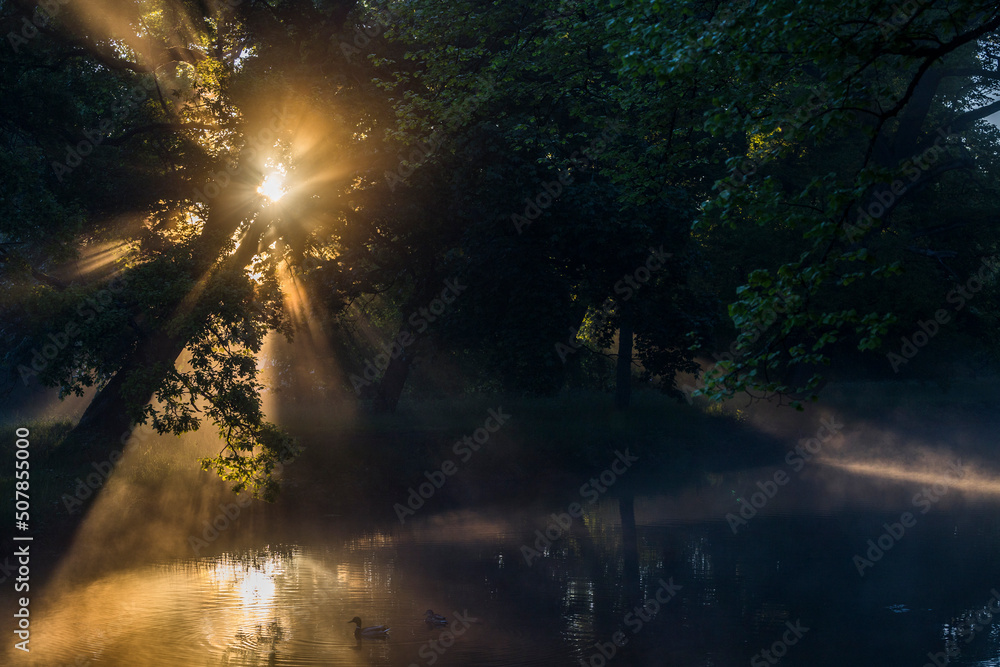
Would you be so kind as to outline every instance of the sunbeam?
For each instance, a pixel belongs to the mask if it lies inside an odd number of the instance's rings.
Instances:
[[[90,244],[85,247],[73,265],[76,278],[86,281],[108,277],[121,269],[114,267],[115,263],[122,258],[129,247],[127,243],[121,241],[117,242],[102,242]]]
[[[278,264],[278,276],[284,308],[294,329],[293,339],[290,343],[282,334],[270,333],[258,358],[258,366],[262,371],[262,379],[270,389],[264,398],[264,411],[278,423],[296,423],[302,409],[308,411],[318,404],[323,404],[328,412],[335,405],[334,412],[346,423],[352,422],[357,414],[350,396],[343,388],[344,374],[337,362],[337,356],[329,341],[328,336],[312,309],[307,292],[285,262]]]
[[[860,461],[843,461],[835,459],[826,458],[818,460],[821,464],[841,469],[855,474],[908,483],[927,485],[938,485],[974,494],[1000,495],[1000,477],[994,476],[968,469],[967,465],[957,468],[957,473],[943,464],[940,470],[932,471],[924,467],[918,469],[904,464],[885,461],[878,462]]]

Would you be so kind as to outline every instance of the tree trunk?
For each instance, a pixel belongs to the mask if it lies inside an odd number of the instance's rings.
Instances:
[[[133,351],[129,354],[112,378],[97,394],[88,406],[80,420],[68,435],[62,446],[69,460],[81,464],[108,460],[114,451],[123,449],[139,413],[153,398],[156,389],[167,375],[186,346],[189,338],[166,334],[169,321],[190,307],[185,296],[176,303],[174,315],[163,322],[157,322],[153,333],[141,336]],[[236,252],[225,261],[225,268],[244,267],[249,263],[258,250],[261,236],[267,227],[268,221],[261,216],[247,231]],[[208,272],[221,253],[222,247],[206,243],[197,266]],[[210,235],[220,240],[227,238],[221,224],[217,224]],[[220,216],[235,229],[240,220],[227,214]]]
[[[397,355],[391,358],[375,392],[374,411],[381,413],[391,413],[395,411],[410,371],[422,342],[420,338],[423,334],[412,333],[407,325],[408,321],[404,319],[394,341],[406,340],[407,335],[415,339]],[[413,313],[433,299],[437,292],[429,287],[425,280],[412,294],[403,308],[403,313]]]
[[[76,464],[107,461],[115,450],[122,450],[131,432],[138,411],[150,401],[157,385],[171,368],[185,347],[186,341],[159,332],[143,338],[109,382],[100,390],[89,405],[78,423],[68,435],[63,445],[70,461]]]
[[[620,323],[616,375],[615,407],[619,410],[623,410],[629,407],[631,398],[632,361],[634,329],[630,319],[624,317]]]
[[[374,411],[382,413],[393,413],[396,408],[410,370],[411,362],[410,354],[405,351],[397,356],[391,358],[377,389],[374,405]]]

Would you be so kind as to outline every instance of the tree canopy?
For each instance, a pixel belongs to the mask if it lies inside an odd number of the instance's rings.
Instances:
[[[272,498],[274,466],[296,456],[295,440],[264,415],[260,361],[268,336],[302,337],[307,319],[327,342],[343,396],[392,411],[407,387],[429,387],[435,365],[456,369],[455,391],[555,392],[570,385],[614,389],[617,407],[626,409],[633,384],[651,385],[682,399],[682,375],[707,372],[700,392],[719,400],[744,391],[802,399],[819,387],[832,360],[861,359],[884,372],[905,370],[919,341],[946,331],[957,354],[994,351],[998,131],[986,118],[1000,110],[997,48],[1000,8],[985,2],[931,0],[888,6],[857,1],[616,2],[269,1],[96,0],[41,3],[9,0],[0,4],[0,237],[5,387],[7,394],[38,384],[92,399],[63,450],[88,461],[121,444],[137,422],[178,434],[212,424],[222,438],[221,454],[202,462],[241,489]]]

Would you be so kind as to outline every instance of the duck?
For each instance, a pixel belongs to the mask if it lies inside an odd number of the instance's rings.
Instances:
[[[443,626],[448,624],[447,618],[441,615],[433,613],[433,610],[428,609],[425,613],[425,622],[431,626]]]
[[[390,628],[386,625],[372,626],[362,628],[362,620],[356,616],[347,623],[355,623],[356,627],[354,633],[356,638],[383,638],[387,636]]]

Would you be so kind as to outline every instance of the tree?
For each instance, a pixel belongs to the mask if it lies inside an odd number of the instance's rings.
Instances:
[[[41,29],[37,51],[26,47],[4,63],[5,71],[48,71],[67,61],[88,74],[71,78],[71,107],[80,113],[55,125],[56,132],[30,127],[30,114],[19,114],[23,141],[38,144],[39,163],[63,159],[62,137],[85,137],[87,163],[66,164],[72,173],[57,167],[52,177],[33,172],[53,199],[86,211],[81,220],[61,215],[59,231],[76,244],[101,232],[102,198],[91,196],[87,181],[104,180],[102,189],[132,194],[116,213],[128,216],[128,224],[108,231],[106,237],[126,244],[118,257],[118,290],[105,280],[62,286],[53,279],[21,305],[34,310],[21,318],[35,327],[16,347],[27,351],[44,344],[45,318],[63,332],[81,316],[77,304],[96,295],[115,293],[93,316],[78,324],[73,343],[37,373],[40,380],[69,394],[96,385],[97,393],[63,447],[82,460],[103,460],[127,438],[133,424],[151,419],[158,430],[179,433],[196,428],[205,417],[216,424],[226,445],[218,457],[202,462],[241,488],[269,498],[276,488],[269,471],[296,451],[289,437],[263,418],[255,358],[267,331],[285,331],[276,279],[279,252],[305,236],[294,224],[282,228],[282,218],[309,220],[310,197],[286,208],[265,205],[256,190],[269,163],[281,161],[284,151],[301,147],[282,143],[307,112],[285,111],[299,92],[251,56],[266,36],[274,40],[270,48],[301,69],[299,33],[306,24],[323,46],[347,15],[342,4],[314,8],[225,6],[199,13],[197,8],[116,6],[111,23],[95,15],[74,15],[78,22],[58,18]],[[33,271],[7,274],[24,289],[55,256],[39,242],[20,254]],[[335,201],[346,188],[346,174],[312,173],[310,186]],[[340,128],[333,143],[350,155],[350,137]],[[109,174],[89,170],[107,164],[121,164]],[[334,216],[339,206],[325,202],[324,211]],[[20,11],[33,9],[32,3],[19,3]],[[25,359],[8,358],[9,368]],[[273,99],[271,109],[258,101]]]
[[[388,59],[395,77],[389,86],[398,98],[399,129],[392,139],[402,149],[439,134],[454,110],[473,98],[475,108],[419,166],[409,175],[394,206],[413,207],[415,202],[430,202],[414,215],[382,216],[379,221],[410,249],[406,270],[434,277],[422,279],[410,272],[410,280],[439,284],[449,271],[462,275],[470,287],[436,328],[440,344],[482,362],[504,387],[550,391],[561,386],[582,342],[565,334],[587,322],[596,355],[621,329],[639,332],[646,369],[672,387],[674,370],[692,368],[687,313],[677,309],[688,277],[677,270],[661,272],[643,291],[618,284],[638,270],[649,280],[647,263],[652,251],[681,260],[694,206],[679,175],[664,170],[663,156],[677,149],[688,126],[679,125],[677,135],[650,126],[649,117],[664,113],[643,100],[643,85],[619,79],[606,52],[608,10],[597,3],[578,3],[571,9],[558,5],[424,2],[410,3],[392,33],[416,68]],[[632,335],[620,336],[620,402],[625,406],[632,373]],[[485,80],[504,94],[487,96],[470,92]],[[605,303],[617,290],[634,302],[624,305]],[[402,319],[428,295],[422,295],[400,308]],[[395,377],[391,362],[383,382]],[[424,258],[439,257],[431,267]]]
[[[957,174],[993,158],[995,133],[976,124],[1000,105],[983,103],[996,78],[984,68],[977,44],[992,37],[1000,23],[996,8],[988,3],[926,3],[877,8],[865,3],[821,2],[806,9],[796,3],[776,1],[716,5],[624,2],[632,17],[623,68],[653,75],[667,86],[678,80],[700,83],[699,93],[715,108],[704,128],[747,147],[727,161],[732,173],[718,181],[716,194],[700,221],[703,232],[721,224],[737,229],[754,223],[789,238],[787,253],[775,264],[750,269],[729,311],[738,332],[737,346],[743,357],[720,363],[709,379],[707,393],[717,398],[752,389],[784,394],[815,389],[821,376],[796,379],[794,370],[822,367],[839,340],[850,339],[859,350],[878,350],[898,318],[893,308],[871,309],[871,294],[888,290],[902,270],[917,268],[900,256],[907,254],[940,264],[942,244],[958,243],[966,254],[962,261],[948,260],[952,270],[977,265],[980,254],[993,254],[992,232],[977,249],[947,237],[965,223],[943,210],[947,224],[932,226],[910,203],[946,202],[941,190],[956,182]]]

